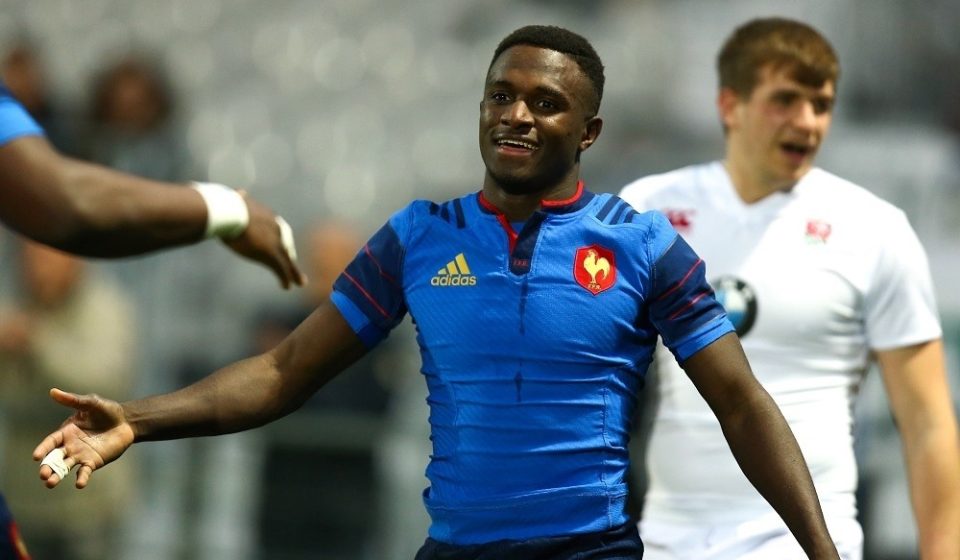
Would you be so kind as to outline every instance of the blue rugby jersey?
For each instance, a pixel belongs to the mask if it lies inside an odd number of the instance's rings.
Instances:
[[[0,496],[0,560],[27,560],[29,557],[15,521],[10,513],[2,496]]]
[[[479,192],[441,204],[418,200],[391,217],[335,282],[332,301],[367,346],[376,345],[409,311],[415,323],[427,385],[433,448],[424,500],[432,519],[429,535],[440,542],[467,544],[601,531],[624,524],[630,422],[658,334],[681,361],[733,329],[704,278],[704,265],[660,213],[639,214],[616,196],[586,192],[580,184],[576,196],[564,201],[545,201],[518,232]]]
[[[6,88],[0,85],[0,146],[4,145],[10,141],[21,136],[32,135],[43,135],[43,130],[26,111],[23,107],[10,93]]]

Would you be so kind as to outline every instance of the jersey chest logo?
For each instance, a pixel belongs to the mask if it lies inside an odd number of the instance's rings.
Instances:
[[[615,257],[613,252],[598,245],[592,245],[579,248],[576,252],[574,259],[574,277],[577,283],[588,291],[595,295],[614,286],[616,279]]]
[[[443,268],[439,269],[436,275],[431,278],[430,285],[437,287],[471,287],[477,285],[477,277],[473,275],[465,257],[464,253],[458,253],[455,258],[447,263]]]
[[[735,328],[738,336],[742,338],[748,334],[756,321],[758,308],[756,293],[753,287],[741,279],[733,276],[723,276],[710,282],[714,290],[717,301],[724,307],[728,318]]]
[[[674,228],[681,233],[689,233],[692,227],[692,219],[697,210],[693,209],[666,208],[662,210],[663,213]]]
[[[822,220],[812,219],[807,221],[805,231],[805,237],[808,243],[813,244],[825,244],[832,232],[832,228],[831,224]]]

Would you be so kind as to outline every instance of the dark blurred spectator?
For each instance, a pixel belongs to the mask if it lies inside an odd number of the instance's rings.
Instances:
[[[72,154],[76,151],[72,139],[73,135],[67,119],[62,112],[58,110],[52,99],[39,52],[31,42],[23,40],[19,42],[7,51],[0,62],[0,76],[5,86],[43,128],[50,142],[63,153]]]
[[[174,100],[172,90],[164,72],[147,58],[131,55],[105,68],[95,80],[90,111],[90,128],[85,141],[82,155],[88,159],[125,171],[159,180],[176,181],[185,179],[189,158],[174,118]]]
[[[112,476],[94,484],[91,492],[78,492],[66,486],[65,491],[49,492],[36,484],[36,465],[29,458],[37,439],[43,437],[44,427],[62,421],[63,409],[50,402],[47,392],[53,386],[106,394],[130,394],[135,354],[135,321],[131,303],[124,293],[77,258],[34,242],[24,242],[19,256],[20,296],[0,306],[0,409],[7,420],[1,477],[9,505],[17,512],[22,533],[35,558],[65,558],[64,553],[81,560],[105,560],[114,556],[118,536],[115,529],[134,493],[132,474],[138,469],[135,463],[111,465]]]

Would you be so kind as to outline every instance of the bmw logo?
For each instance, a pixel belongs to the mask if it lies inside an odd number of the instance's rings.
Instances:
[[[748,334],[755,322],[757,311],[756,295],[754,289],[741,279],[730,276],[723,276],[710,283],[714,288],[717,299],[725,309],[729,319],[735,328],[737,335],[741,338]]]

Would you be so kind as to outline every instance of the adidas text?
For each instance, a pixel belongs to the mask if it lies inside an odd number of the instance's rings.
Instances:
[[[434,286],[475,286],[477,282],[476,276],[452,275],[454,276],[434,276],[429,283]]]

